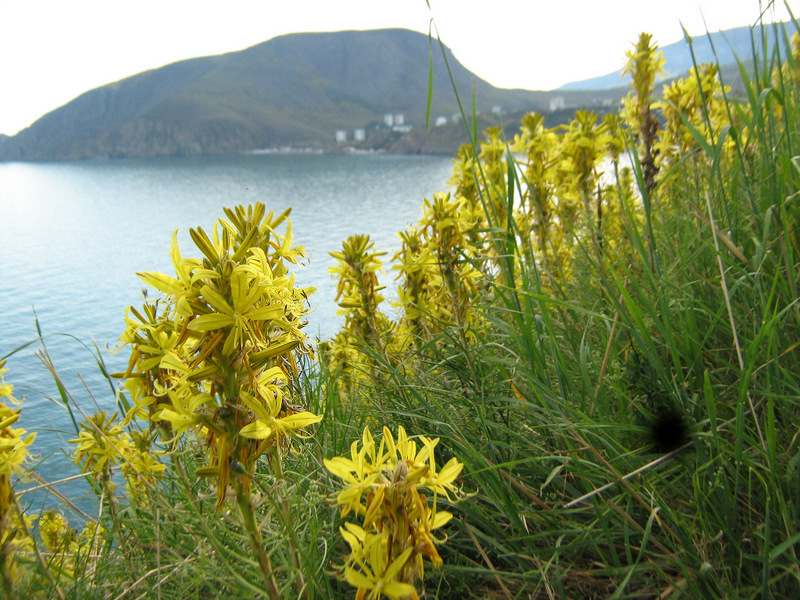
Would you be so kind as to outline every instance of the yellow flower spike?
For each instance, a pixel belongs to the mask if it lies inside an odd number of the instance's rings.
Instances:
[[[146,300],[141,312],[131,308],[122,342],[132,345],[132,357],[125,379],[141,381],[131,389],[136,409],[128,416],[140,415],[162,425],[155,430],[170,443],[190,432],[208,448],[208,463],[197,471],[197,476],[211,477],[219,507],[233,497],[271,598],[279,594],[270,560],[266,554],[250,488],[258,457],[270,451],[275,475],[282,478],[281,453],[289,447],[289,437],[302,438],[321,417],[299,409],[298,355],[312,352],[301,329],[308,310],[308,296],[314,290],[296,288],[294,277],[285,264],[299,262],[304,249],[292,246],[292,231],[285,210],[277,218],[261,204],[224,210],[226,218],[218,220],[211,230],[190,229],[190,236],[201,253],[200,258],[183,258],[174,237],[170,252],[175,275],[144,275],[163,295],[155,300]],[[131,473],[127,483],[134,499],[162,470],[155,456],[145,450],[128,458]],[[282,223],[288,228],[283,236],[275,230]],[[109,469],[109,459],[96,456],[97,469],[103,459]]]
[[[75,541],[76,533],[69,528],[69,523],[63,515],[53,510],[48,510],[38,519],[38,524],[39,532],[46,549],[52,553],[63,552],[67,550],[70,543]]]
[[[410,438],[403,427],[398,427],[396,443],[390,430],[384,426],[382,440],[374,459],[371,450],[376,442],[367,430],[351,445],[350,458],[338,457],[324,461],[327,469],[342,480],[345,488],[336,496],[342,515],[347,516],[351,511],[359,516],[361,525],[349,523],[339,531],[351,549],[345,568],[344,578],[357,589],[356,597],[391,597],[395,592],[403,597],[417,597],[412,582],[424,575],[424,558],[437,568],[443,562],[434,544],[443,543],[433,537],[432,531],[443,527],[453,518],[450,512],[436,510],[436,495],[458,492],[454,482],[464,466],[453,458],[437,474],[434,449],[440,440],[420,436],[421,447],[418,453],[416,442]],[[433,506],[429,507],[427,496],[420,492],[424,487],[433,490]],[[365,505],[360,503],[365,492]]]

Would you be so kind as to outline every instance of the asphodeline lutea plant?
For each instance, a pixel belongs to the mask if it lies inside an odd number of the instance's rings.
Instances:
[[[378,277],[382,267],[381,257],[387,253],[376,251],[368,235],[359,234],[350,236],[343,242],[341,251],[335,251],[328,253],[337,260],[337,264],[329,268],[330,273],[338,276],[336,300],[340,308],[336,313],[345,317],[345,328],[358,338],[369,345],[374,346],[391,328],[388,318],[380,311],[379,305],[385,300],[381,292],[385,287],[379,284]]]
[[[103,528],[93,521],[88,521],[80,533],[70,527],[68,520],[59,512],[52,510],[46,510],[39,518],[37,522],[38,531],[45,549],[48,554],[48,564],[51,570],[58,574],[59,578],[65,577],[73,581],[85,575],[89,569],[90,561],[99,554],[99,548],[101,547]]]
[[[452,177],[448,180],[448,184],[454,187],[454,195],[457,197],[465,198],[472,204],[476,206],[481,206],[481,194],[478,183],[480,168],[479,161],[475,155],[473,146],[469,144],[462,144],[459,148],[454,159],[454,169]]]
[[[605,156],[611,163],[613,170],[613,177],[607,177],[602,188],[603,201],[598,219],[598,229],[602,236],[603,248],[607,247],[618,249],[627,239],[623,217],[624,211],[623,206],[634,200],[633,175],[630,165],[621,166],[621,158],[626,151],[628,135],[622,117],[617,113],[608,113],[603,116],[601,126],[605,134]],[[637,212],[633,212],[632,217],[637,220],[641,215]]]
[[[556,130],[545,128],[543,115],[530,112],[523,117],[520,132],[515,138],[511,148],[516,152],[521,153],[526,157],[520,160],[524,165],[522,176],[523,189],[521,202],[515,218],[526,248],[532,244],[538,251],[538,255],[546,261],[554,213],[555,191],[555,176],[558,157],[559,138]]]
[[[643,171],[645,192],[650,196],[655,190],[658,167],[656,161],[656,144],[658,128],[658,121],[652,109],[656,79],[663,70],[665,60],[662,53],[652,41],[652,34],[641,33],[634,50],[626,52],[626,60],[623,75],[630,74],[632,91],[624,101],[626,120],[638,139],[639,147],[639,156]]]
[[[153,485],[156,479],[165,471],[166,467],[158,458],[163,452],[151,451],[148,433],[129,432],[118,422],[116,412],[109,417],[107,410],[97,412],[82,423],[78,438],[69,441],[76,445],[73,455],[74,460],[82,469],[83,473],[92,473],[93,482],[97,485],[104,498],[113,504],[115,485],[113,481],[113,472],[118,465],[125,478],[129,497],[136,501],[140,500],[147,487]]]
[[[719,66],[712,63],[704,63],[691,68],[687,76],[672,83],[664,88],[663,99],[653,105],[662,112],[665,122],[657,147],[663,160],[673,163],[688,158],[695,160],[699,158],[711,159],[695,152],[701,147],[691,130],[713,143],[718,138],[723,127],[730,124],[729,114],[721,93],[730,91],[729,87],[724,90],[719,79]],[[734,149],[734,139],[727,138],[723,150],[728,153],[732,153]]]
[[[5,383],[3,377],[5,361],[0,361],[0,588],[6,598],[16,598],[15,589],[24,574],[18,563],[20,559],[33,557],[33,541],[30,537],[29,518],[19,512],[12,481],[23,472],[25,463],[30,457],[29,448],[36,437],[36,433],[27,433],[24,429],[13,427],[20,418],[21,408],[11,408],[8,404],[16,404],[13,394],[13,386]]]
[[[336,497],[342,516],[355,515],[359,523],[347,522],[339,531],[351,549],[343,568],[343,575],[347,582],[357,588],[356,599],[388,597],[393,600],[408,598],[419,599],[415,582],[423,580],[425,559],[436,568],[443,563],[436,546],[445,540],[434,537],[434,532],[449,522],[453,514],[438,508],[439,498],[455,499],[460,493],[455,483],[464,466],[454,456],[440,469],[436,469],[435,450],[440,438],[419,437],[419,442],[409,437],[402,425],[398,430],[396,442],[389,428],[384,427],[382,441],[377,446],[369,428],[365,428],[361,439],[352,443],[350,457],[337,457],[324,461],[326,468],[343,482],[343,488]]]
[[[148,419],[166,432],[173,446],[188,434],[199,440],[206,453],[206,463],[196,470],[197,476],[209,478],[216,489],[217,505],[221,506],[229,495],[234,497],[271,597],[280,595],[269,557],[265,552],[254,512],[251,488],[259,457],[267,455],[274,477],[283,478],[282,457],[293,439],[311,435],[310,427],[322,418],[306,410],[298,380],[305,356],[312,350],[303,329],[309,308],[308,297],[315,289],[297,287],[288,265],[300,263],[305,249],[294,246],[288,210],[276,216],[259,203],[246,207],[224,208],[227,219],[219,218],[210,237],[202,228],[190,229],[190,236],[202,255],[196,258],[183,258],[174,234],[171,253],[176,276],[152,272],[138,273],[143,281],[163,294],[157,300],[147,300],[141,312],[130,309],[122,342],[132,345],[132,354],[126,374],[134,405],[128,418],[137,415]]]
[[[478,228],[481,221],[466,198],[455,198],[449,193],[436,193],[431,200],[425,199],[423,205],[423,215],[416,227],[400,235],[403,245],[394,258],[401,284],[398,295],[405,312],[404,322],[414,327],[416,335],[433,334],[455,326],[469,339],[483,324],[475,306],[479,284],[485,275],[474,265],[480,254],[471,242],[471,234]],[[426,322],[424,327],[420,326],[421,319]]]
[[[562,158],[568,161],[569,167],[566,187],[575,195],[582,204],[587,216],[591,216],[593,201],[596,197],[599,177],[598,172],[598,165],[606,156],[608,137],[603,128],[599,127],[597,115],[593,111],[578,110],[568,125],[564,127],[565,131],[562,142]],[[564,216],[566,220],[567,215],[565,210]]]
[[[490,127],[484,132],[485,140],[480,143],[479,162],[481,169],[477,174],[480,187],[483,191],[483,202],[491,216],[491,222],[494,227],[503,227],[507,226],[508,213],[506,201],[507,197],[506,191],[507,187],[507,167],[505,159],[508,151],[507,145],[502,138],[503,131],[498,127]]]
[[[394,343],[394,323],[381,311],[380,306],[384,299],[378,277],[383,264],[381,258],[386,253],[376,251],[368,235],[356,234],[343,241],[341,250],[328,253],[338,262],[329,268],[329,272],[338,276],[336,300],[340,307],[336,314],[344,316],[345,324],[334,338],[321,348],[322,358],[337,375],[337,385],[341,394],[352,395],[357,385],[367,380],[373,371],[373,361],[365,351],[366,346],[376,352],[383,352]]]

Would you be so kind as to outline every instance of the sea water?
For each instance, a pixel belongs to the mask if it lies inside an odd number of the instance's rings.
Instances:
[[[73,420],[61,401],[54,382],[39,355],[43,350],[36,327],[37,319],[49,355],[79,409],[72,407],[76,422],[99,409],[116,410],[113,391],[101,375],[90,349],[97,347],[110,372],[124,370],[130,351],[110,352],[123,330],[126,305],[141,306],[143,284],[135,272],[158,271],[174,275],[169,253],[172,234],[176,229],[183,256],[200,256],[189,237],[188,228],[200,226],[209,231],[224,207],[261,202],[278,214],[290,206],[295,245],[306,246],[308,264],[296,271],[297,286],[316,286],[307,333],[313,338],[331,338],[342,324],[336,314],[335,281],[327,271],[336,261],[327,253],[340,249],[342,241],[351,234],[369,234],[377,249],[391,254],[400,248],[397,233],[420,218],[423,199],[446,189],[453,163],[450,157],[367,155],[261,154],[218,157],[190,157],[0,164],[0,359],[29,342],[33,343],[8,357],[6,383],[15,385],[15,397],[24,399],[21,426],[39,433],[33,449],[42,461],[36,472],[51,480],[78,473],[70,461],[70,439],[76,437]],[[381,279],[390,297],[396,283],[387,264]]]

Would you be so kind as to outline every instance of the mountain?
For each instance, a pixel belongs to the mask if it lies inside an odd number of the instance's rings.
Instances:
[[[450,122],[458,107],[440,46],[423,34],[402,29],[289,34],[240,51],[182,61],[91,90],[36,121],[33,125],[12,137],[0,137],[0,160],[67,159],[229,153],[285,147],[335,148],[335,131],[343,129],[351,140],[355,129],[364,129],[387,145],[396,137],[383,124],[385,114],[403,115],[404,124],[424,129],[428,92],[429,63],[432,51],[434,78],[431,119]],[[547,109],[550,93],[497,89],[465,69],[445,47],[453,78],[469,112],[473,90],[478,110],[488,113]],[[568,104],[587,98],[585,91],[567,94]]]
[[[664,53],[665,65],[660,80],[664,81],[684,76],[691,68],[696,60],[697,64],[709,62],[725,65],[735,64],[738,59],[745,63],[753,58],[753,44],[763,54],[762,44],[766,41],[768,57],[773,50],[776,38],[782,40],[781,50],[785,51],[785,40],[795,30],[794,26],[785,29],[782,24],[777,24],[778,32],[774,26],[766,26],[762,29],[754,29],[752,38],[750,27],[739,27],[692,38],[692,47],[684,40],[658,48]],[[628,77],[622,75],[622,69],[602,76],[569,83],[561,87],[558,91],[592,90],[601,91],[628,85]]]

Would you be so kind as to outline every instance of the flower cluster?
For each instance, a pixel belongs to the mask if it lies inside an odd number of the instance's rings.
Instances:
[[[367,235],[354,235],[343,241],[342,250],[330,253],[337,261],[337,265],[329,268],[330,273],[339,276],[336,299],[341,309],[336,313],[345,317],[345,329],[360,339],[368,343],[377,341],[391,328],[391,324],[378,307],[384,298],[380,292],[384,288],[379,284],[377,276],[383,266],[380,257],[386,253],[374,251],[374,244]]]
[[[435,545],[442,542],[433,536],[433,531],[442,527],[452,518],[452,514],[437,508],[437,501],[440,495],[450,499],[449,493],[459,494],[454,482],[464,467],[456,458],[452,458],[438,471],[435,459],[435,448],[440,440],[419,436],[420,445],[408,436],[401,425],[396,440],[385,426],[379,447],[366,427],[360,440],[352,442],[350,457],[337,457],[324,461],[327,469],[343,481],[345,487],[335,498],[344,517],[353,512],[362,520],[360,525],[348,522],[340,531],[350,548],[350,554],[344,567],[344,578],[357,589],[357,598],[379,598],[382,594],[393,599],[409,597],[417,598],[414,582],[424,576],[424,557],[436,568],[443,563]],[[432,502],[429,506],[425,490],[432,494]]]
[[[626,119],[639,141],[639,154],[644,177],[644,186],[647,194],[651,194],[655,188],[658,169],[656,162],[656,141],[659,124],[651,106],[655,90],[655,83],[658,76],[663,72],[665,61],[663,54],[652,41],[652,35],[645,33],[641,33],[634,50],[626,52],[626,64],[622,75],[630,74],[632,91],[624,101]]]
[[[12,427],[20,417],[21,409],[12,409],[5,402],[15,404],[16,400],[12,396],[13,386],[6,384],[2,376],[7,370],[3,368],[6,361],[0,361],[0,587],[10,598],[13,586],[21,575],[16,563],[16,558],[29,553],[33,543],[28,534],[27,518],[19,513],[15,499],[12,479],[23,471],[24,464],[30,456],[28,449],[36,437],[35,433],[26,434],[25,429]]]
[[[377,279],[382,266],[381,258],[385,253],[374,250],[374,244],[367,235],[352,235],[343,242],[341,251],[329,252],[331,256],[337,260],[337,264],[329,268],[329,272],[338,276],[337,293],[336,299],[340,308],[336,313],[345,318],[344,326],[330,342],[325,344],[323,358],[331,368],[337,371],[339,392],[352,393],[355,384],[362,380],[371,369],[371,360],[361,351],[364,344],[374,349],[382,348],[391,343],[394,331],[394,325],[379,307],[384,298],[381,292],[384,288]]]
[[[164,294],[154,301],[147,300],[141,311],[129,307],[123,342],[131,345],[133,350],[125,378],[134,403],[127,419],[135,415],[149,419],[174,443],[186,433],[193,433],[206,444],[207,462],[196,474],[215,480],[218,504],[222,504],[230,485],[247,496],[257,459],[270,448],[275,456],[288,444],[289,436],[322,419],[303,409],[297,380],[302,356],[312,351],[302,330],[312,288],[297,288],[286,263],[297,264],[304,254],[303,247],[294,247],[289,210],[276,216],[259,203],[253,206],[224,209],[227,219],[218,220],[211,237],[200,227],[189,232],[202,257],[183,258],[174,234],[171,253],[175,276],[152,272],[138,273],[142,281]],[[277,229],[285,224],[285,233],[279,234]]]
[[[143,493],[148,485],[152,485],[167,467],[157,459],[157,454],[150,451],[150,442],[146,434],[128,433],[117,420],[117,415],[108,416],[107,410],[99,411],[82,423],[78,438],[69,441],[77,446],[73,455],[76,463],[82,467],[82,473],[93,473],[93,480],[100,483],[106,492],[111,493],[115,487],[112,478],[114,469],[118,464],[126,480],[129,496],[137,500]]]
[[[403,323],[414,335],[426,337],[453,326],[464,328],[478,328],[482,325],[475,309],[479,281],[484,276],[473,263],[480,251],[471,243],[471,237],[481,226],[481,217],[467,198],[454,198],[450,194],[436,193],[431,200],[426,199],[423,204],[423,216],[417,225],[400,234],[402,248],[394,257],[401,285],[398,290],[399,302],[405,312]]]
[[[60,576],[64,576],[74,580],[84,574],[89,560],[93,555],[97,555],[97,550],[101,542],[103,528],[93,521],[88,521],[80,533],[70,527],[68,520],[59,512],[52,510],[47,510],[39,517],[37,525],[43,545],[48,554],[48,566],[58,572]]]
[[[658,144],[663,159],[672,163],[683,160],[700,147],[694,136],[701,134],[705,140],[711,137],[718,138],[723,127],[732,123],[721,94],[730,92],[730,88],[723,88],[719,78],[719,68],[716,64],[705,63],[691,68],[687,76],[672,83],[664,88],[663,99],[653,105],[662,111],[665,122]],[[728,138],[725,149],[729,152],[733,152],[734,142]]]

